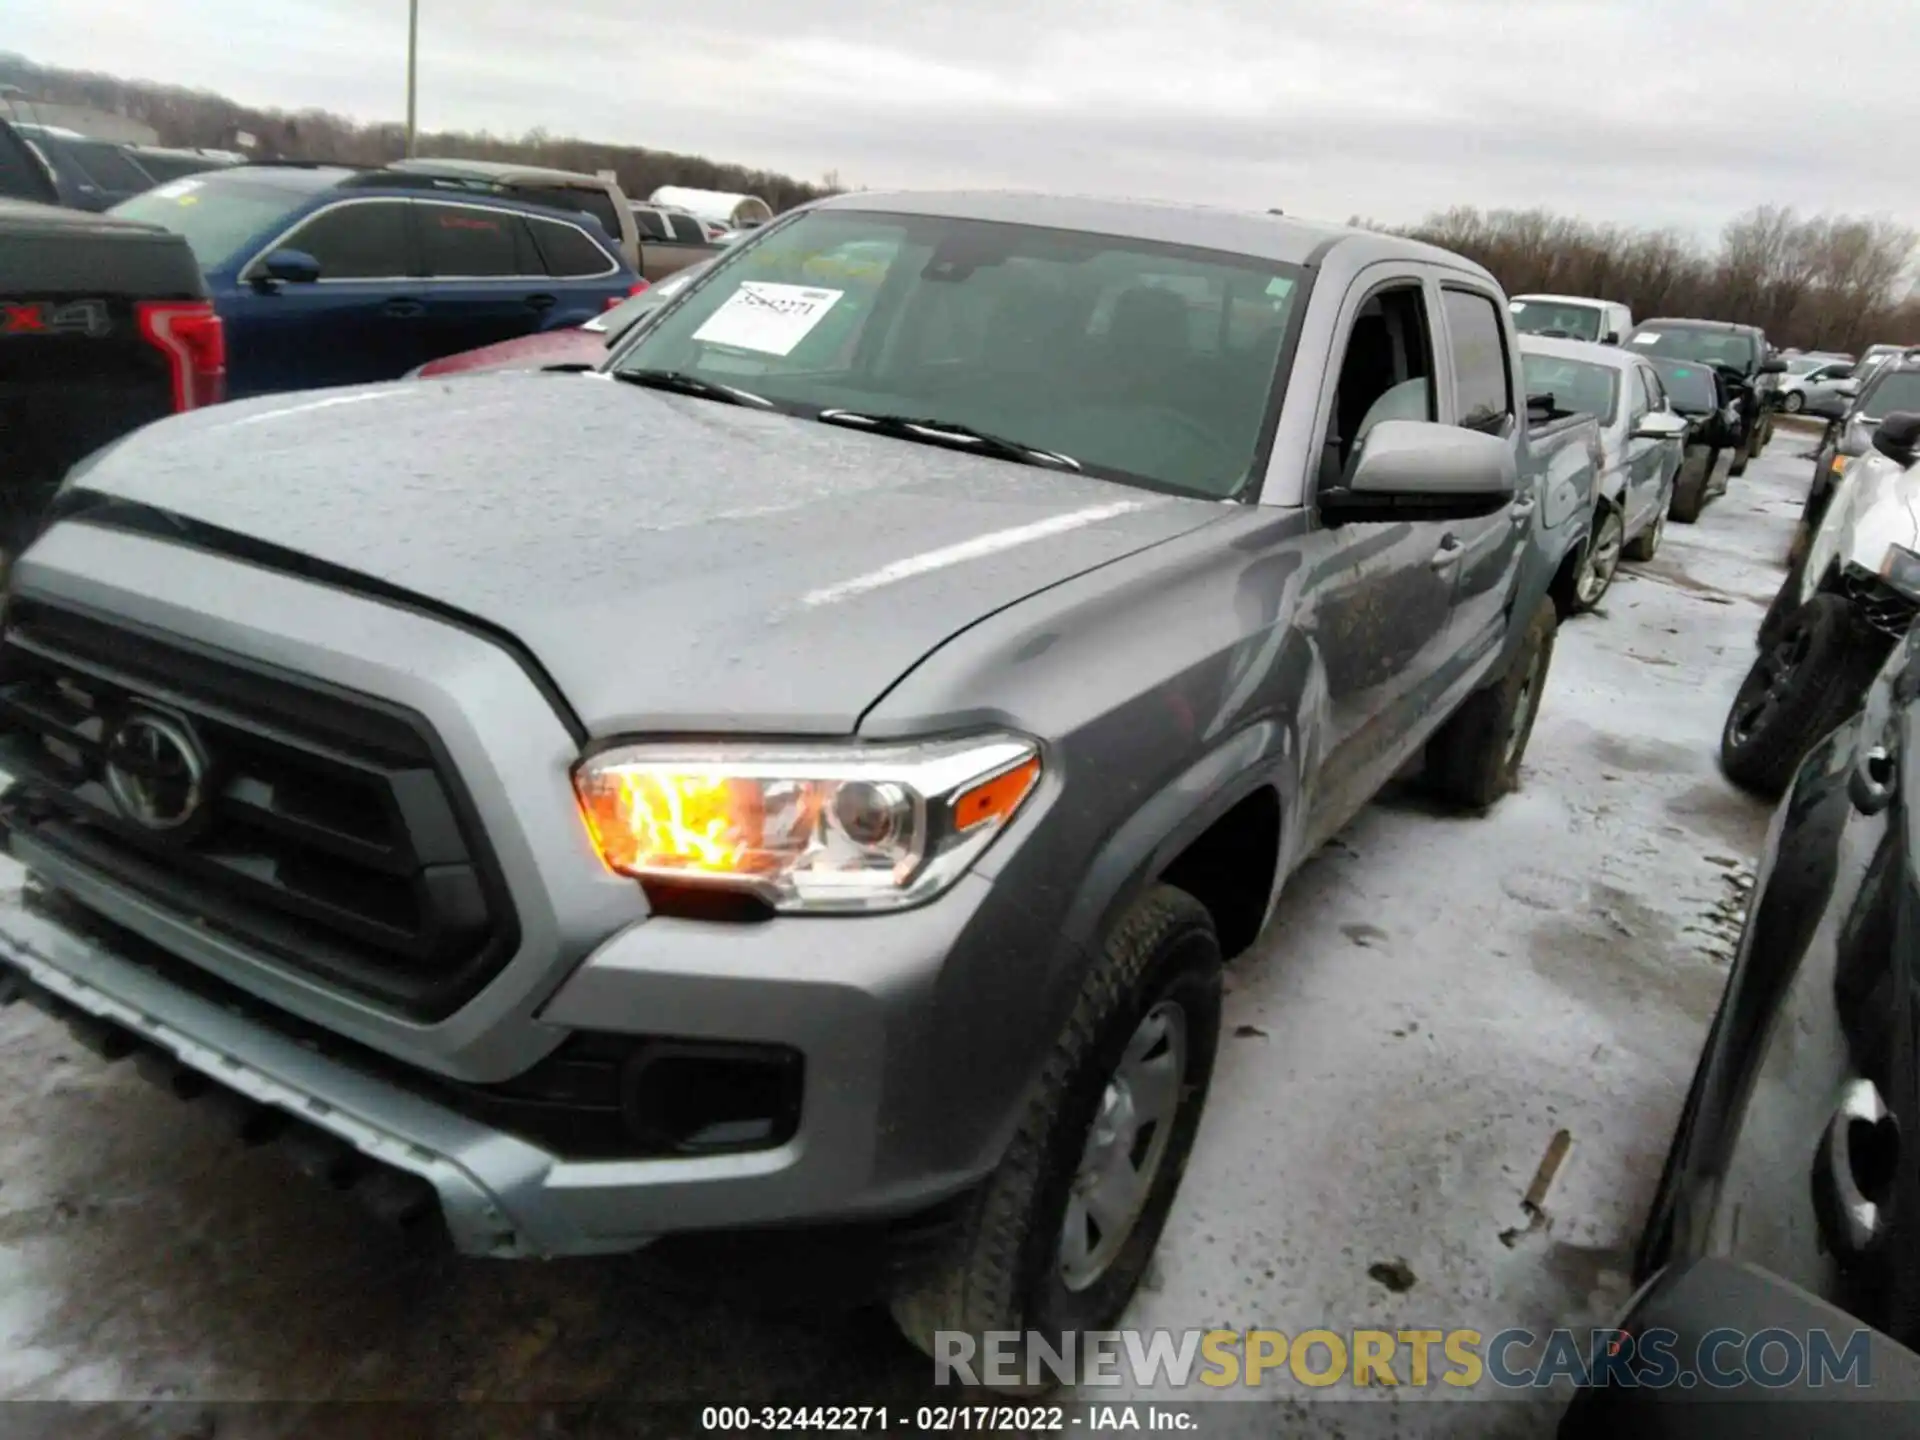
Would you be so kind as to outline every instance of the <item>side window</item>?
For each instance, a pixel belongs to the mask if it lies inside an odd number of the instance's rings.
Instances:
[[[1457,425],[1499,436],[1507,433],[1514,414],[1510,368],[1503,328],[1496,303],[1483,293],[1447,287],[1443,295],[1459,410]]]
[[[668,241],[672,238],[664,217],[657,211],[636,207],[632,212],[640,234],[644,240]]]
[[[319,262],[321,280],[371,280],[401,278],[411,274],[408,239],[408,203],[404,201],[369,201],[337,205],[318,214],[281,243],[281,247],[308,252]]]
[[[521,276],[536,272],[530,266],[533,244],[520,215],[508,212],[429,202],[418,203],[423,262],[427,276],[439,278],[492,278]]]
[[[578,278],[605,275],[613,266],[613,260],[580,228],[560,222],[530,216],[529,224],[544,263],[546,273],[557,278]]]
[[[1642,383],[1647,392],[1650,409],[1658,411],[1668,409],[1668,396],[1663,382],[1658,372],[1650,367],[1642,366],[1640,370]]]
[[[705,230],[694,216],[677,214],[666,217],[671,227],[673,240],[680,243],[696,245],[704,245],[706,241]]]
[[[1322,446],[1321,481],[1323,486],[1338,485],[1358,447],[1373,426],[1387,419],[1432,420],[1435,416],[1433,342],[1424,289],[1417,280],[1409,280],[1369,294],[1352,320],[1342,353],[1333,410]]]

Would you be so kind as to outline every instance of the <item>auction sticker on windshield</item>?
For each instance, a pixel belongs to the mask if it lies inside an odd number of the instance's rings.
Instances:
[[[1651,345],[1657,343],[1662,337],[1659,332],[1643,332],[1633,338],[1633,343],[1637,345]]]
[[[736,292],[723,303],[692,336],[692,340],[782,356],[789,355],[843,297],[846,291],[771,282],[742,282]]]

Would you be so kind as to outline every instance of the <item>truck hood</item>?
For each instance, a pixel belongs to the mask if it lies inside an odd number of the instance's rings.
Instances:
[[[591,733],[735,731],[842,734],[908,669],[955,632],[1042,589],[1221,517],[1220,505],[751,410],[631,387],[594,375],[507,373],[280,396],[191,412],[135,432],[72,482],[77,488],[141,504],[287,549],[403,590],[512,634],[534,654]]]

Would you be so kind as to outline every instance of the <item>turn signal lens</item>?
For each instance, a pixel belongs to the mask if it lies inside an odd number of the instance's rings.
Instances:
[[[1038,785],[1042,768],[1036,745],[1022,737],[996,736],[923,745],[877,746],[766,745],[697,747],[638,744],[603,752],[580,764],[573,779],[585,822],[598,853],[614,872],[639,878],[711,885],[753,893],[779,910],[879,910],[920,903],[952,885],[1018,812]]]

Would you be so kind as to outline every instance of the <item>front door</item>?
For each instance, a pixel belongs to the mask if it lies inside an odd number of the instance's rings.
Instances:
[[[395,378],[419,362],[418,328],[424,309],[421,284],[413,275],[407,202],[396,198],[346,201],[319,211],[279,243],[277,249],[305,252],[320,264],[317,282],[285,283],[265,278],[260,256],[221,303],[229,350],[229,394],[234,398],[292,390],[353,384]]]
[[[1422,718],[1439,700],[1442,673],[1451,652],[1448,629],[1458,566],[1470,538],[1457,522],[1411,519],[1320,528],[1309,538],[1300,623],[1313,642],[1326,682],[1319,733],[1306,733],[1306,744],[1322,746],[1320,755],[1303,757],[1309,777],[1307,847],[1315,846],[1344,824],[1406,760],[1410,737],[1424,733]],[[1429,288],[1418,275],[1377,266],[1358,278],[1343,307],[1340,336],[1333,351],[1338,367],[1333,393],[1323,399],[1319,489],[1339,484],[1355,462],[1370,429],[1384,417],[1434,420],[1438,414],[1436,333]]]

